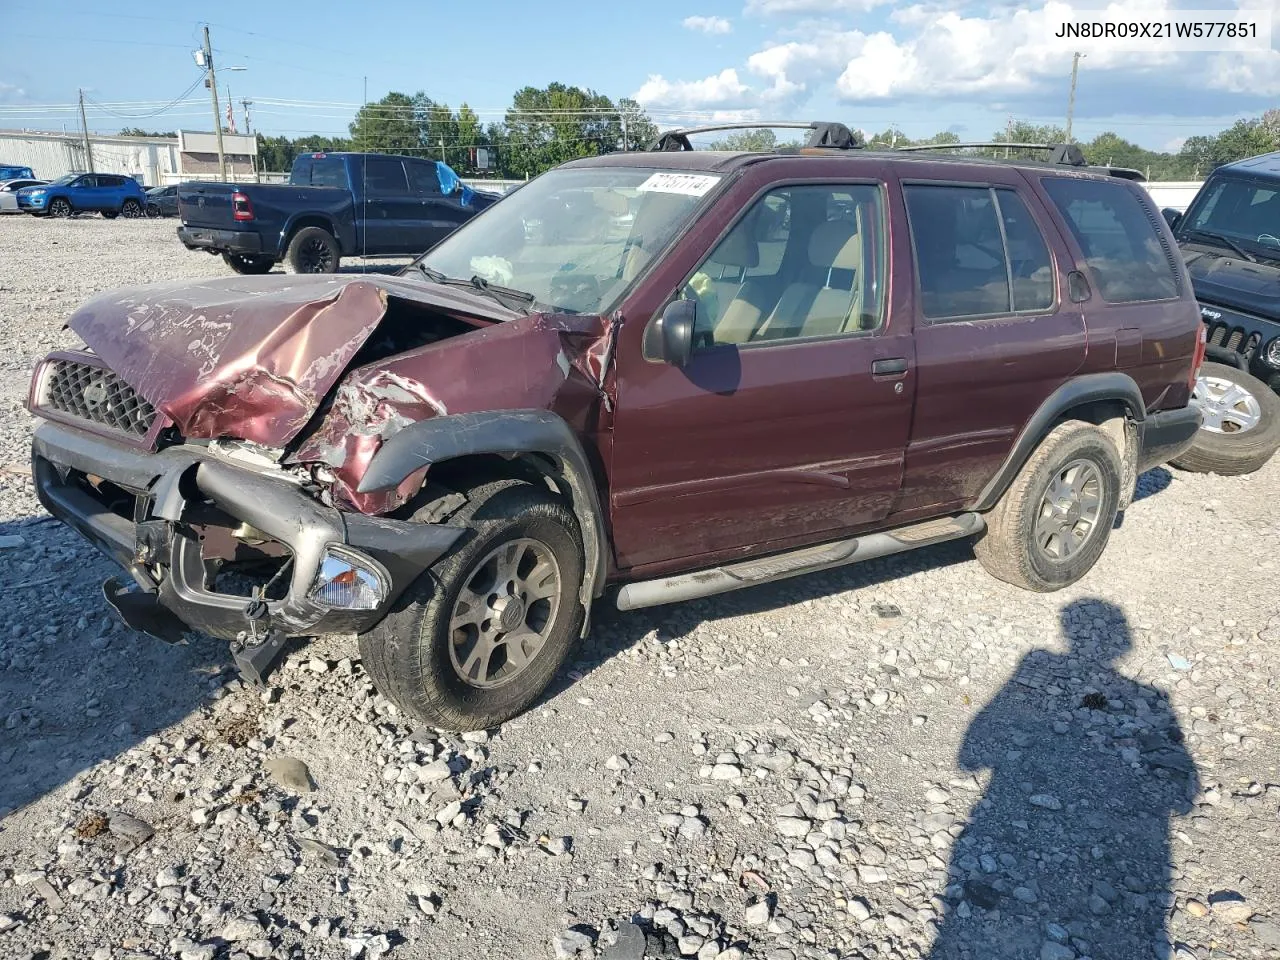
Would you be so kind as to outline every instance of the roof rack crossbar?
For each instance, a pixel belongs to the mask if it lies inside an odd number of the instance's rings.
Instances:
[[[818,121],[808,122],[782,121],[741,121],[674,129],[662,134],[647,150],[654,152],[679,151],[690,151],[694,149],[689,139],[690,135],[745,129],[799,129],[812,131],[806,143],[806,148],[821,148],[848,149],[862,147],[862,138],[842,124]]]

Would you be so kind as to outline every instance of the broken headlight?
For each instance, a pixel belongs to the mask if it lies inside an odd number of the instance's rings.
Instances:
[[[355,610],[375,610],[387,596],[386,580],[373,565],[363,558],[331,546],[325,550],[317,577],[308,594],[309,598],[322,605],[332,608]]]

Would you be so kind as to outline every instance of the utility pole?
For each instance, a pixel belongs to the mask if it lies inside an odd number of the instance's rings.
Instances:
[[[219,175],[222,180],[226,179],[226,163],[223,139],[221,116],[216,85],[216,77],[213,59],[209,29],[207,24],[203,29],[205,67],[207,71],[206,84],[210,88],[219,166]]]
[[[1084,55],[1076,51],[1073,56],[1071,80],[1065,133],[1067,143],[1073,143],[1072,131],[1079,62]]]
[[[88,131],[84,105],[84,97],[83,90],[79,89],[79,110],[81,122],[82,142],[87,164],[88,172],[94,172],[94,167]]]
[[[628,119],[625,110],[620,115],[623,146],[623,152],[627,152],[629,148],[628,131]]]
[[[245,135],[248,136],[252,134],[251,127],[250,108],[254,101],[242,98],[241,103],[244,111]]]
[[[447,163],[445,152],[445,141],[442,135],[439,140],[440,149],[441,153],[441,161]]]

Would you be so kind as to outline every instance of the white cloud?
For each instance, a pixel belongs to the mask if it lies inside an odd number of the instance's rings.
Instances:
[[[998,0],[974,14],[963,0],[909,0],[869,27],[866,18],[849,14],[876,5],[880,0],[746,0],[748,13],[811,12],[832,16],[822,31],[792,29],[798,19],[777,26],[772,40],[740,63],[702,80],[684,81],[652,75],[636,97],[652,104],[687,109],[754,109],[775,116],[797,115],[809,100],[835,100],[851,105],[928,104],[963,101],[1002,111],[1056,113],[1064,110],[1073,46],[1052,36],[1063,19],[1157,20],[1189,0],[1108,0],[1109,6],[1086,10],[1067,0],[1046,0],[1034,6],[1019,6]],[[1264,98],[1280,96],[1280,52],[1193,53],[1108,48],[1094,45],[1082,63],[1082,91],[1097,104],[1100,97],[1126,113],[1203,114],[1221,109],[1224,99],[1247,98],[1249,105],[1232,108],[1248,110]],[[1280,7],[1280,0],[1265,0],[1271,7]]]
[[[682,26],[687,29],[704,33],[709,35],[726,34],[731,33],[732,25],[728,19],[718,16],[705,16],[693,15],[685,18],[682,22]]]
[[[748,15],[761,16],[790,16],[816,14],[833,14],[866,12],[878,6],[894,2],[894,0],[748,0],[743,12]]]
[[[670,81],[660,75],[650,75],[644,84],[633,94],[633,98],[643,106],[682,110],[739,109],[752,106],[754,94],[750,87],[741,82],[736,69],[728,68],[718,74],[694,81]]]
[[[26,89],[0,80],[0,103],[20,103],[27,99]]]

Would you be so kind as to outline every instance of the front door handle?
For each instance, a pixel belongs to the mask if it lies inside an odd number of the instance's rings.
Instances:
[[[872,373],[877,376],[888,375],[896,375],[905,374],[908,369],[908,362],[906,358],[893,358],[889,359],[881,359],[873,361],[872,366]]]

